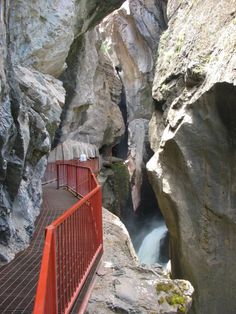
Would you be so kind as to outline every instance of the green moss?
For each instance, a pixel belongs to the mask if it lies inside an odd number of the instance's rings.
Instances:
[[[174,284],[170,283],[158,283],[156,286],[156,290],[158,295],[159,294],[162,292],[166,293],[166,295],[161,295],[161,296],[158,301],[158,302],[160,305],[164,303],[165,302],[172,306],[174,306],[178,308],[178,312],[176,313],[186,313],[186,305],[187,301],[185,296],[179,293],[181,293],[181,292]]]
[[[168,293],[169,292],[174,290],[175,288],[173,284],[171,283],[158,283],[156,286],[156,290],[158,294],[163,291],[164,292]]]
[[[168,296],[167,295],[166,300],[169,304],[170,305],[174,306],[178,306],[178,313],[186,313],[186,297],[182,295],[176,294],[172,294],[174,295]]]
[[[170,296],[167,296],[166,298],[167,302],[171,305],[184,305],[186,300],[185,301],[185,297],[178,294],[174,294]]]
[[[166,303],[166,299],[164,297],[160,297],[158,301],[158,302],[160,305],[164,303],[165,301]]]

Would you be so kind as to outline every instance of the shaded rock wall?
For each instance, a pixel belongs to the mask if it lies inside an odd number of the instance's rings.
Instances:
[[[236,203],[235,177],[236,161],[235,157],[236,101],[236,60],[235,49],[236,31],[235,14],[236,1],[168,1],[169,28],[162,36],[160,44],[153,90],[156,110],[150,124],[150,138],[155,154],[148,164],[150,175],[159,203],[170,233],[171,252],[173,275],[190,280],[196,290],[193,306],[193,313],[234,313],[236,306],[233,290],[236,280],[235,258],[236,246]]]
[[[0,110],[0,252],[0,261],[5,261],[11,259],[15,252],[23,248],[29,240],[33,232],[35,219],[39,212],[41,201],[41,179],[45,169],[46,157],[51,148],[51,144],[54,138],[55,131],[60,124],[62,107],[65,101],[66,92],[58,78],[66,67],[65,61],[75,41],[110,12],[121,5],[122,1],[115,0],[102,2],[93,0],[87,1],[59,1],[53,0],[46,4],[42,1],[25,2],[20,0],[14,1],[0,1],[0,65],[1,81],[0,96],[1,101]]]

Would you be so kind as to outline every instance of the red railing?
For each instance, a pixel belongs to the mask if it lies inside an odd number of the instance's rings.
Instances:
[[[80,293],[83,286],[95,263],[100,259],[103,249],[102,218],[102,200],[101,189],[98,185],[95,177],[90,168],[78,166],[67,162],[62,164],[57,164],[58,186],[65,186],[70,190],[83,197],[73,206],[49,226],[46,229],[46,236],[38,285],[35,302],[34,314],[56,314],[69,313]]]
[[[91,168],[92,172],[96,175],[98,174],[99,170],[99,159],[97,158],[91,158],[93,159],[89,159],[86,161],[81,162],[80,160],[76,160],[70,161],[74,164],[85,167]]]
[[[89,159],[86,161],[81,162],[79,159],[71,160],[65,162],[63,161],[48,162],[43,179],[42,180],[42,184],[47,184],[53,182],[55,182],[57,179],[57,164],[62,164],[64,163],[76,165],[85,167],[90,168],[95,175],[95,176],[98,174],[99,170],[99,159],[97,158],[92,158],[94,159]]]
[[[56,162],[48,162],[43,179],[42,180],[42,184],[47,184],[53,182],[57,180],[57,171]]]

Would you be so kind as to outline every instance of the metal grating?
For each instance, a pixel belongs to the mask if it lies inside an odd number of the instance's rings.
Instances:
[[[31,314],[33,311],[34,301],[41,263],[42,252],[44,244],[45,227],[49,225],[67,209],[73,205],[77,199],[69,192],[61,189],[59,190],[56,189],[56,184],[50,184],[44,186],[42,210],[36,222],[36,229],[30,246],[22,252],[18,253],[13,261],[6,265],[0,268],[0,313],[11,313],[20,314],[24,313]]]

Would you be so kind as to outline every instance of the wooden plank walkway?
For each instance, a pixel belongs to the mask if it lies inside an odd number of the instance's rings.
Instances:
[[[31,314],[33,311],[34,301],[41,262],[42,252],[44,243],[45,227],[53,221],[67,209],[73,205],[77,200],[71,193],[63,189],[57,190],[55,184],[44,185],[43,192],[43,203],[41,212],[36,222],[36,229],[30,246],[25,251],[18,253],[13,261],[6,265],[0,268],[0,313],[11,313],[20,314],[24,313]]]

